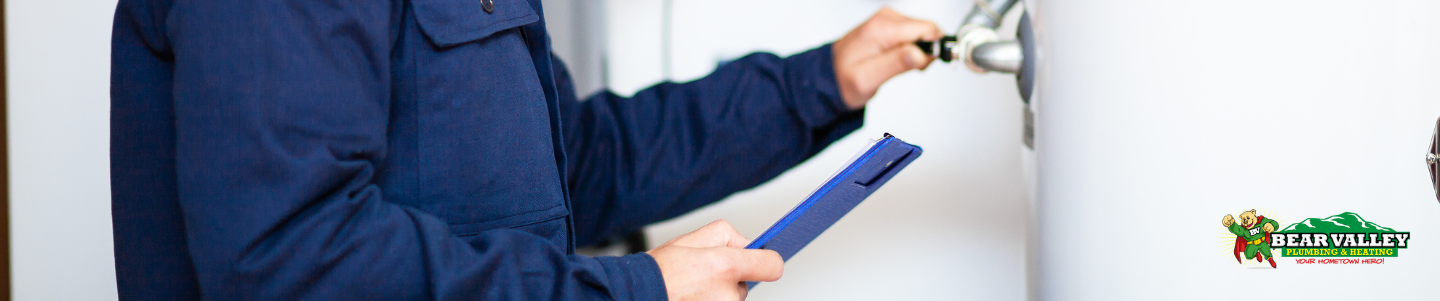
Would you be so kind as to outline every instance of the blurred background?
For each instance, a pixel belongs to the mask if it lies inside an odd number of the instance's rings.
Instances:
[[[1254,295],[1272,297],[1430,299],[1429,285],[1440,279],[1440,248],[1431,237],[1440,237],[1440,212],[1422,160],[1440,110],[1440,3],[1432,1],[1034,1],[1014,10],[997,32],[1011,38],[1021,9],[1030,11],[1038,37],[1039,80],[1032,103],[1038,119],[1034,153],[1021,144],[1023,107],[1013,74],[976,74],[957,64],[935,63],[928,71],[905,73],[885,85],[868,108],[865,127],[779,178],[695,212],[645,229],[651,247],[719,218],[731,221],[741,233],[753,238],[798,203],[865,143],[887,132],[925,148],[926,154],[787,263],[784,280],[756,287],[750,300],[830,300],[1215,299]],[[10,277],[13,298],[23,300],[100,300],[116,298],[109,206],[108,120],[109,42],[115,0],[13,0],[4,2],[9,188]],[[624,96],[662,81],[686,82],[704,76],[722,62],[761,50],[787,56],[834,41],[884,6],[936,23],[952,35],[974,2],[929,0],[544,0],[555,51],[569,66],[583,95],[607,88]],[[1415,233],[1410,248],[1379,266],[1300,266],[1283,262],[1279,269],[1234,264],[1219,219],[1254,207],[1286,222],[1352,211],[1384,226]]]

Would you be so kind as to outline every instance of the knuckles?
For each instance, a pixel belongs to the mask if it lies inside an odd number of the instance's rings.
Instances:
[[[718,219],[709,224],[714,227],[718,227],[722,229],[733,229],[733,225],[731,223],[724,219]]]

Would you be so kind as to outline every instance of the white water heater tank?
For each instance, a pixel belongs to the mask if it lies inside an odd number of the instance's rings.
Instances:
[[[1440,111],[1440,4],[1435,1],[1245,1],[1241,2],[1112,0],[1108,1],[1033,1],[1025,3],[1036,37],[1036,82],[1031,101],[1035,114],[1035,148],[1028,159],[1035,205],[1029,267],[1031,297],[1047,300],[1222,300],[1226,299],[1323,300],[1413,300],[1437,298],[1434,284],[1440,281],[1440,208],[1426,162]],[[1233,251],[1236,238],[1222,224],[1222,218],[1253,209],[1283,227],[1347,213],[1379,226],[1411,234],[1410,244],[1392,257],[1311,257],[1313,262],[1275,252],[1276,267],[1248,258],[1240,262]]]

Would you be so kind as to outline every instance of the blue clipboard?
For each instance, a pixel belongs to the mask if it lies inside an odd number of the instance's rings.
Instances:
[[[905,142],[887,133],[882,139],[872,142],[871,146],[858,154],[845,166],[782,218],[749,244],[746,249],[766,249],[776,251],[786,261],[817,237],[924,152],[920,147]],[[747,282],[748,287],[753,288],[758,282]]]

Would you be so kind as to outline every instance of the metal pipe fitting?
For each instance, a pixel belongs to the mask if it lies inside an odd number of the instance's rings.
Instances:
[[[1435,131],[1432,137],[1432,142],[1429,151],[1426,155],[1426,162],[1431,175],[1433,187],[1436,193],[1437,200],[1440,200],[1440,119],[1437,119]]]
[[[973,24],[987,28],[992,30],[999,27],[1004,15],[1020,1],[1018,0],[993,0],[989,1],[983,0],[977,0],[971,11],[966,16],[964,20],[961,24],[962,27]]]
[[[1011,73],[1016,73],[1020,71],[1023,65],[1024,57],[1022,46],[1020,42],[1012,40],[985,43],[977,45],[971,50],[967,63],[971,63],[981,69],[994,72]]]
[[[1011,42],[1001,42],[995,30],[1001,23],[1005,14],[1017,4],[1020,0],[977,0],[971,11],[967,14],[957,33],[958,41],[954,59],[964,61],[967,68],[977,73],[997,72],[1014,73],[1019,71],[1024,58],[1022,46]],[[977,49],[984,45],[998,42],[1002,44],[986,46],[982,49]]]

